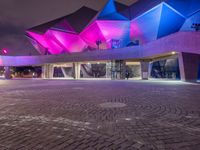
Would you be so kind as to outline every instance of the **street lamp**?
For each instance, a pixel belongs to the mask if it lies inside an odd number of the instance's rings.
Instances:
[[[5,49],[2,49],[1,52],[2,55],[5,55],[9,52]]]

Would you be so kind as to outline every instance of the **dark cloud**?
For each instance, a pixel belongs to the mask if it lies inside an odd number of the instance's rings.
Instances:
[[[9,49],[9,55],[26,55],[31,53],[34,55],[38,54],[37,52],[30,43],[27,39],[24,34],[26,29],[34,26],[54,19],[62,16],[66,15],[75,11],[84,5],[92,8],[98,10],[102,8],[108,0],[0,0],[0,49],[5,48]],[[121,2],[128,4],[132,3],[137,0],[118,0]]]

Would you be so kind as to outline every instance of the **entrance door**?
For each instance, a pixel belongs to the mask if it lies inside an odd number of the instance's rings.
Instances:
[[[115,60],[117,61],[112,61],[111,64],[111,79],[115,80],[116,79],[124,79],[124,69],[125,65],[123,60]]]

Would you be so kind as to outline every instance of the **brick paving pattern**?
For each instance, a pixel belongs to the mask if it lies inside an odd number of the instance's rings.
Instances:
[[[0,80],[0,90],[1,94],[0,101],[0,150],[200,150],[200,85],[178,82],[135,81],[92,81],[38,80]]]

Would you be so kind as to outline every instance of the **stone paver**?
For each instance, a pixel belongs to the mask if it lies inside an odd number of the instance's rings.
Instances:
[[[137,81],[92,81],[38,80],[0,80],[0,90],[1,94],[0,101],[0,150],[141,150],[196,150],[200,149],[200,85],[178,82]]]

